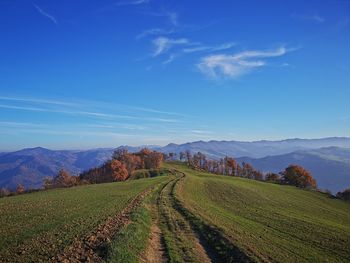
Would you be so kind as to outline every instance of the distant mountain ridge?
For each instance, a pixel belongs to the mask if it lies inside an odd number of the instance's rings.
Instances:
[[[138,151],[142,148],[146,147],[166,153],[173,152],[178,153],[188,151],[194,153],[200,151],[210,158],[217,159],[227,156],[235,157],[240,161],[247,161],[263,171],[280,171],[289,164],[294,163],[302,165],[311,171],[319,182],[320,187],[327,188],[337,191],[350,186],[350,157],[349,152],[350,144],[350,138],[342,137],[332,137],[320,139],[290,139],[278,141],[258,141],[252,142],[230,141],[200,141],[181,144],[169,144],[163,147],[159,146],[141,146],[136,147],[122,146],[117,148],[125,148],[132,152]],[[114,148],[108,148],[85,150],[51,150],[40,147],[35,147],[7,153],[0,153],[0,187],[6,187],[14,189],[18,183],[22,183],[28,188],[40,188],[44,177],[56,175],[59,169],[64,168],[73,174],[77,174],[83,171],[100,165],[112,156]]]
[[[331,190],[334,193],[350,187],[350,148],[328,147],[314,150],[298,151],[286,154],[274,156],[269,156],[261,158],[256,158],[242,157],[237,159],[238,162],[244,162],[252,164],[255,168],[265,172],[273,172],[277,173],[281,171],[290,164],[298,164],[310,171],[317,181],[319,188]]]
[[[269,141],[265,140],[249,142],[239,141],[208,141],[210,142],[199,141],[182,144],[168,144],[167,146],[159,148],[162,152],[179,152],[188,150],[193,153],[200,151],[210,157],[216,159],[227,156],[238,157],[247,157],[260,158],[272,155],[279,155],[301,150],[317,149],[321,148],[334,146],[335,147],[350,148],[350,138],[344,137],[328,137],[330,138],[312,139],[289,139],[277,141]]]
[[[60,169],[63,168],[69,171],[73,174],[77,174],[92,167],[99,166],[111,156],[113,152],[113,149],[96,149],[84,151],[76,151],[62,150],[56,151],[47,149],[40,147],[36,147],[0,155],[0,187],[7,187],[11,189],[15,188],[17,184],[21,183],[27,188],[40,188],[42,185],[43,178],[50,176],[55,176]]]

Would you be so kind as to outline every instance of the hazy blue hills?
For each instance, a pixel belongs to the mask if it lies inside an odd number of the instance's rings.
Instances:
[[[350,149],[335,147],[331,147],[327,148],[323,148],[315,150],[299,151],[281,155],[273,156],[269,156],[261,158],[252,158],[246,157],[238,158],[238,162],[246,162],[251,164],[258,169],[265,172],[280,172],[287,166],[290,164],[296,164],[301,165],[311,172],[316,179],[319,188],[328,189],[335,193],[336,192],[350,187]]]
[[[211,141],[207,142],[201,141],[182,144],[170,144],[164,147],[154,146],[149,146],[150,148],[164,152],[173,152],[190,151],[194,153],[199,151],[211,158],[218,159],[225,156],[234,156],[240,162],[244,161],[252,164],[257,168],[265,172],[269,171],[278,172],[290,164],[299,164],[309,169],[317,180],[321,188],[327,188],[333,191],[337,191],[350,186],[350,148],[350,138],[333,137],[335,138],[311,139],[291,139],[279,141],[259,141],[251,142],[229,141]],[[80,151],[62,150],[53,150],[37,147],[6,153],[0,153],[0,187],[6,187],[14,189],[18,183],[22,183],[28,188],[36,188],[41,187],[44,176],[55,176],[60,168],[64,168],[75,174],[93,167],[98,166],[112,156],[113,148],[96,149]],[[143,146],[135,147],[121,146],[132,151],[139,151]]]
[[[260,158],[272,155],[279,155],[301,150],[317,149],[327,147],[336,146],[334,147],[350,148],[350,138],[342,137],[330,137],[332,138],[312,139],[291,139],[276,141],[265,141],[267,140],[249,142],[235,141],[211,141],[207,142],[201,141],[193,142],[182,144],[170,144],[164,147],[160,148],[161,151],[166,152],[179,152],[188,150],[193,153],[199,151],[212,158],[219,158],[227,156]]]
[[[56,175],[59,169],[64,168],[68,170],[73,174],[77,174],[82,171],[101,164],[111,156],[113,149],[98,149],[83,151],[57,151],[45,149],[46,148],[36,147],[38,148],[25,149],[18,151],[0,155],[0,187],[4,186],[13,189],[19,182],[29,188],[37,188],[42,186],[43,177]]]

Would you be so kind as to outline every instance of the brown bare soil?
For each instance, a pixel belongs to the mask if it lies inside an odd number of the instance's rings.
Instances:
[[[177,180],[173,180],[166,184],[160,192],[157,202],[152,208],[154,218],[149,241],[148,246],[144,253],[141,257],[140,262],[147,263],[159,263],[168,262],[171,257],[174,261],[174,254],[168,254],[171,253],[175,253],[168,251],[170,246],[172,246],[172,251],[176,250],[178,255],[176,260],[187,262],[196,262],[207,263],[212,262],[205,248],[200,241],[196,234],[191,228],[189,224],[186,220],[177,210],[173,202],[172,189]],[[167,235],[168,240],[165,241],[163,234]],[[165,243],[170,242],[169,238],[173,241],[172,245]],[[167,232],[162,233],[162,229]]]
[[[145,251],[143,255],[141,257],[140,262],[145,263],[167,263],[168,261],[166,255],[164,243],[161,231],[157,224],[156,223],[151,226],[151,231],[148,246]]]
[[[98,227],[97,230],[90,234],[84,238],[79,240],[75,240],[72,245],[68,247],[60,254],[51,260],[51,262],[78,263],[76,262],[103,262],[103,260],[106,255],[108,245],[116,234],[124,227],[130,223],[131,221],[130,217],[133,211],[141,205],[143,199],[151,192],[152,188],[149,188],[141,193],[133,199],[125,209],[114,217],[109,219],[103,224]]]

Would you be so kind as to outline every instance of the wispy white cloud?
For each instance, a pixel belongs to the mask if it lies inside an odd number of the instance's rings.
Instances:
[[[12,97],[0,96],[0,100],[12,101],[16,101],[29,102],[35,103],[50,104],[54,105],[71,106],[78,106],[81,104],[77,103],[65,102],[64,101],[45,99],[30,98],[20,97]]]
[[[116,118],[125,119],[138,119],[137,117],[125,115],[119,115],[96,112],[93,112],[77,110],[72,110],[54,109],[44,108],[34,107],[22,106],[10,105],[0,104],[0,108],[16,110],[31,111],[43,112],[52,113],[58,113],[74,115],[81,115],[90,116],[92,117],[108,119],[108,118],[113,119],[113,118],[118,119]]]
[[[277,57],[282,56],[289,51],[291,51],[282,46],[272,50],[267,50],[261,51],[259,50],[245,51],[231,55],[229,54],[225,54],[211,55],[203,57],[200,62],[197,66],[200,71],[204,74],[210,77],[215,78],[225,77],[232,78],[237,78],[257,68],[265,66],[267,62],[262,59]]]
[[[313,15],[305,14],[292,14],[291,17],[298,20],[307,20],[312,21],[317,23],[321,23],[325,22],[325,18],[317,14],[311,14]]]
[[[9,105],[0,104],[0,108],[16,110],[28,111],[32,111],[52,113],[57,113],[73,115],[82,115],[92,117],[99,119],[122,119],[137,120],[157,122],[164,122],[173,123],[182,122],[181,120],[170,118],[147,117],[141,116],[136,116],[122,115],[103,113],[99,112],[95,112],[76,110],[68,110],[52,109],[33,107],[29,107]]]
[[[236,44],[232,42],[227,42],[229,43],[225,43],[215,46],[211,46],[201,45],[193,47],[184,48],[182,51],[185,53],[190,53],[208,51],[221,51],[229,49],[235,46]]]
[[[205,130],[191,130],[191,133],[198,134],[212,134],[213,132]]]
[[[166,52],[174,46],[177,45],[185,45],[189,43],[189,40],[185,38],[172,39],[165,37],[159,37],[155,39],[152,42],[154,46],[154,51],[152,54],[153,58],[154,57],[158,56]]]
[[[19,102],[30,103],[31,105],[48,106],[63,106],[70,107],[74,109],[89,108],[93,107],[98,108],[102,108],[109,111],[118,109],[127,112],[138,112],[159,114],[163,115],[167,115],[182,116],[182,117],[189,116],[176,112],[164,111],[152,108],[141,107],[129,105],[113,103],[109,103],[102,101],[83,100],[75,101],[63,101],[59,100],[38,98],[26,97],[18,97],[4,96],[0,96],[0,101]],[[24,109],[35,111],[51,110],[50,109],[30,107],[24,107]],[[90,112],[82,111],[84,114],[100,116],[99,115],[105,116],[106,114],[101,113],[97,112]],[[14,106],[12,105],[3,105],[1,106],[15,109],[19,107],[19,109],[23,108],[23,104]]]
[[[165,111],[155,109],[151,108],[137,107],[133,106],[121,105],[121,106],[135,110],[140,111],[152,113],[162,114],[169,115],[170,115],[187,116],[189,115],[187,115],[181,114],[181,113]]]
[[[174,52],[172,52],[166,60],[161,63],[165,65],[173,62],[175,58],[182,56],[186,54],[194,53],[199,52],[210,52],[221,51],[229,49],[236,45],[232,42],[220,44],[215,46],[204,45],[199,42],[193,42],[186,38],[182,38],[172,39],[167,37],[161,36],[162,37],[155,38],[152,42],[154,47],[154,51],[153,51],[151,56],[156,57],[160,55],[168,53],[169,51],[178,47]],[[180,49],[180,46],[185,47]]]
[[[68,135],[79,136],[79,137],[83,136],[104,137],[112,137],[119,138],[119,137],[123,138],[123,137],[127,138],[129,137],[134,138],[138,138],[141,136],[137,134],[124,133],[112,132],[104,131],[98,132],[100,131],[94,131],[74,130],[59,130],[36,128],[24,128],[26,129],[17,130],[14,132],[19,133],[17,132],[24,133],[41,134],[56,135],[60,136],[64,135]],[[12,133],[13,135],[13,130]]]
[[[162,11],[151,11],[142,12],[143,14],[156,17],[165,17],[172,26],[175,27],[179,26],[179,17],[178,13],[170,11],[164,10],[160,10]]]
[[[47,18],[53,22],[54,24],[58,25],[58,23],[55,17],[48,13],[38,6],[36,5],[34,5],[34,6],[41,15]]]
[[[66,106],[62,107],[56,107],[52,108],[44,107],[39,102],[38,105],[33,106],[29,105],[30,106],[24,105],[0,104],[0,108],[5,109],[12,110],[27,111],[47,113],[53,113],[70,115],[75,116],[82,116],[89,117],[93,119],[108,120],[125,120],[137,122],[166,123],[183,123],[183,118],[189,116],[178,113],[175,113],[147,108],[129,106],[123,105],[118,105],[122,108],[125,108],[125,112],[129,111],[133,112],[133,115],[119,114],[114,114],[114,111],[111,111],[113,105],[106,104],[101,106],[106,110],[104,112],[90,111],[84,110],[85,106],[83,104],[81,108],[71,108]],[[179,120],[179,118],[167,117],[171,115],[181,117]],[[93,107],[93,103],[97,102],[91,102],[88,107]],[[34,99],[30,101],[43,101],[39,99],[37,100]],[[145,113],[149,113],[153,115],[145,115]],[[137,114],[138,111],[141,114]]]
[[[151,117],[147,117],[149,118],[142,118],[143,120],[154,121],[158,122],[171,123],[179,123],[184,121],[182,121],[177,119],[163,118]]]
[[[148,36],[161,35],[165,35],[172,34],[174,31],[174,29],[170,29],[168,30],[160,28],[150,28],[152,29],[145,30],[138,35],[137,34],[136,39],[140,39]]]
[[[146,4],[150,2],[150,0],[134,0],[132,1],[121,1],[116,3],[117,6],[132,5],[137,5]]]
[[[81,130],[81,128],[84,128],[84,130],[89,129],[105,129],[109,130],[113,129],[134,130],[145,130],[148,128],[145,126],[127,123],[115,122],[110,122],[108,123],[74,123],[69,125],[70,130],[71,129],[77,129]],[[61,129],[65,127],[59,124],[49,124],[24,122],[6,121],[0,121],[0,127],[7,127],[12,128],[10,127],[29,128],[47,128],[57,130]]]
[[[166,14],[170,22],[173,26],[178,26],[178,14],[175,12],[170,12],[166,13]]]
[[[48,127],[48,125],[36,123],[20,122],[14,122],[4,121],[0,121],[0,126],[3,127],[25,127],[23,128],[32,127],[37,128]]]
[[[171,54],[168,58],[167,60],[163,61],[162,65],[163,63],[165,65],[170,63],[173,62],[176,56],[175,54]]]

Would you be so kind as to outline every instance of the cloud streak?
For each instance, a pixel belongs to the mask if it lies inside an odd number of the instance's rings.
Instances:
[[[174,31],[173,29],[165,30],[167,29],[157,28],[150,28],[152,29],[145,30],[138,35],[137,34],[136,39],[139,39],[154,35],[168,35],[173,33]]]
[[[186,45],[190,43],[188,39],[184,38],[172,39],[165,37],[159,37],[155,39],[152,42],[154,46],[154,52],[153,50],[152,56],[155,57],[167,52],[169,50],[174,46],[181,45]]]
[[[47,113],[63,114],[75,116],[83,116],[98,120],[126,120],[129,122],[140,122],[164,124],[181,123],[185,122],[184,118],[190,117],[189,115],[173,112],[164,111],[150,108],[140,107],[118,104],[114,104],[98,101],[63,102],[58,100],[14,97],[0,96],[0,108],[8,110],[25,111]]]
[[[234,79],[239,77],[250,72],[255,69],[265,66],[267,64],[266,59],[285,55],[289,51],[284,46],[271,50],[257,50],[245,51],[230,55],[231,54],[225,54],[211,55],[201,58],[200,62],[196,67],[204,74],[212,78],[232,78]]]
[[[170,63],[174,61],[178,57],[194,53],[205,52],[214,52],[226,50],[231,48],[237,44],[230,42],[221,44],[214,46],[204,45],[199,42],[193,42],[186,38],[180,38],[174,39],[162,36],[154,39],[152,42],[154,49],[151,55],[153,57],[157,57],[166,54],[170,51],[176,49],[169,56],[166,60],[161,63],[165,65]]]
[[[165,123],[163,122],[172,123],[177,123],[182,122],[181,120],[169,118],[147,117],[143,117],[124,115],[110,114],[98,112],[83,111],[77,110],[66,110],[52,109],[33,107],[17,106],[0,104],[0,108],[8,109],[12,110],[33,111],[39,112],[54,113],[66,114],[73,115],[81,115],[95,118],[100,119],[120,119],[139,120]]]
[[[72,106],[78,106],[81,104],[76,103],[72,103],[55,100],[45,99],[28,98],[20,97],[12,97],[0,96],[0,100],[13,101],[19,101],[26,102],[39,103],[53,105]]]
[[[312,21],[318,23],[323,23],[325,22],[325,18],[317,14],[310,15],[304,14],[292,14],[291,17],[298,20],[305,20]]]
[[[178,24],[178,14],[174,12],[169,12],[167,13],[166,14],[166,15],[168,18],[170,22],[173,26],[178,26],[179,22]]]
[[[132,5],[136,5],[134,6],[139,5],[146,4],[150,2],[150,0],[136,0],[132,1],[121,1],[116,3],[115,5],[119,6]]]
[[[22,97],[18,97],[0,96],[0,101],[19,102],[23,102],[33,104],[38,104],[42,106],[46,105],[51,106],[65,106],[70,107],[75,109],[78,108],[85,108],[89,107],[90,108],[93,106],[98,108],[115,109],[126,111],[149,113],[178,116],[186,117],[187,115],[179,113],[159,110],[157,109],[141,107],[134,106],[121,104],[102,102],[104,101],[94,101],[88,100],[72,101],[68,102],[64,101],[50,99],[34,98]],[[41,111],[43,109],[39,108],[29,107],[33,110]],[[90,115],[94,114],[96,115],[101,114],[96,112],[90,112]],[[7,105],[7,107],[16,107],[18,106]]]
[[[185,53],[191,53],[208,51],[211,52],[217,51],[221,51],[229,49],[235,46],[236,44],[232,42],[227,42],[229,43],[225,43],[215,46],[211,46],[201,45],[194,47],[184,48],[182,51]]]
[[[34,6],[41,15],[47,18],[53,22],[54,24],[58,25],[58,23],[55,17],[51,15],[38,6],[36,5],[34,5]]]

